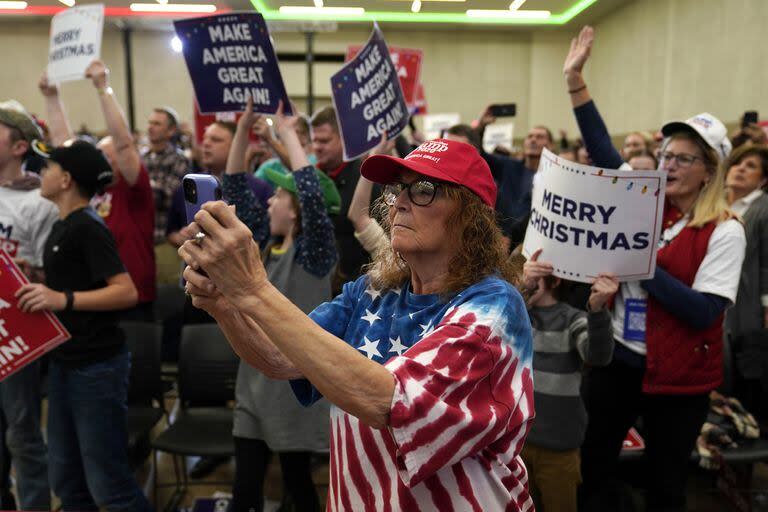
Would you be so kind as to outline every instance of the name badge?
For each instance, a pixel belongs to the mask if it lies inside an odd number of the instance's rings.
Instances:
[[[643,299],[627,298],[625,302],[624,329],[623,338],[628,341],[645,342],[646,338],[646,323],[647,301]]]

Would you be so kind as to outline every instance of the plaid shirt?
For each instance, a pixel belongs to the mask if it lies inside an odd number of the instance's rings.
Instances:
[[[169,144],[160,152],[152,152],[149,148],[142,153],[142,160],[148,172],[155,200],[155,210],[156,214],[154,236],[155,245],[166,242],[166,225],[173,194],[180,185],[182,177],[190,171],[190,162],[180,150]]]

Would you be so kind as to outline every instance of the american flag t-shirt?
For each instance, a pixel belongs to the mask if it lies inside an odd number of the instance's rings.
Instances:
[[[331,410],[331,456],[328,510],[366,510],[534,510],[528,492],[527,473],[519,455],[534,414],[531,365],[532,349],[530,323],[521,297],[510,284],[493,277],[482,280],[445,303],[435,295],[415,295],[406,290],[374,291],[365,276],[345,286],[343,293],[332,302],[320,306],[310,315],[320,326],[342,338],[368,358],[383,364],[393,374],[396,383],[387,430],[372,429],[334,405]],[[306,379],[291,382],[298,399],[309,404],[321,396]]]

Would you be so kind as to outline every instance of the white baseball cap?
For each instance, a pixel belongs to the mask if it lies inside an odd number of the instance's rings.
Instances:
[[[724,124],[717,118],[709,113],[705,112],[697,115],[685,121],[675,121],[667,123],[663,126],[661,132],[666,138],[677,132],[684,131],[694,133],[698,135],[711,147],[716,151],[721,161],[725,159],[731,152],[732,146],[727,134],[727,130]]]

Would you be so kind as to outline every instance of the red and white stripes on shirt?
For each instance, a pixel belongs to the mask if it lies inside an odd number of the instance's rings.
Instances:
[[[414,510],[533,511],[533,504],[529,495],[526,469],[519,455],[534,414],[530,351],[520,347],[523,342],[510,335],[517,318],[508,318],[508,309],[492,304],[478,305],[468,301],[448,311],[436,328],[402,354],[389,359],[384,366],[393,373],[396,384],[390,412],[390,426],[381,430],[371,428],[334,405],[331,410],[331,454],[328,511],[407,511]]]

